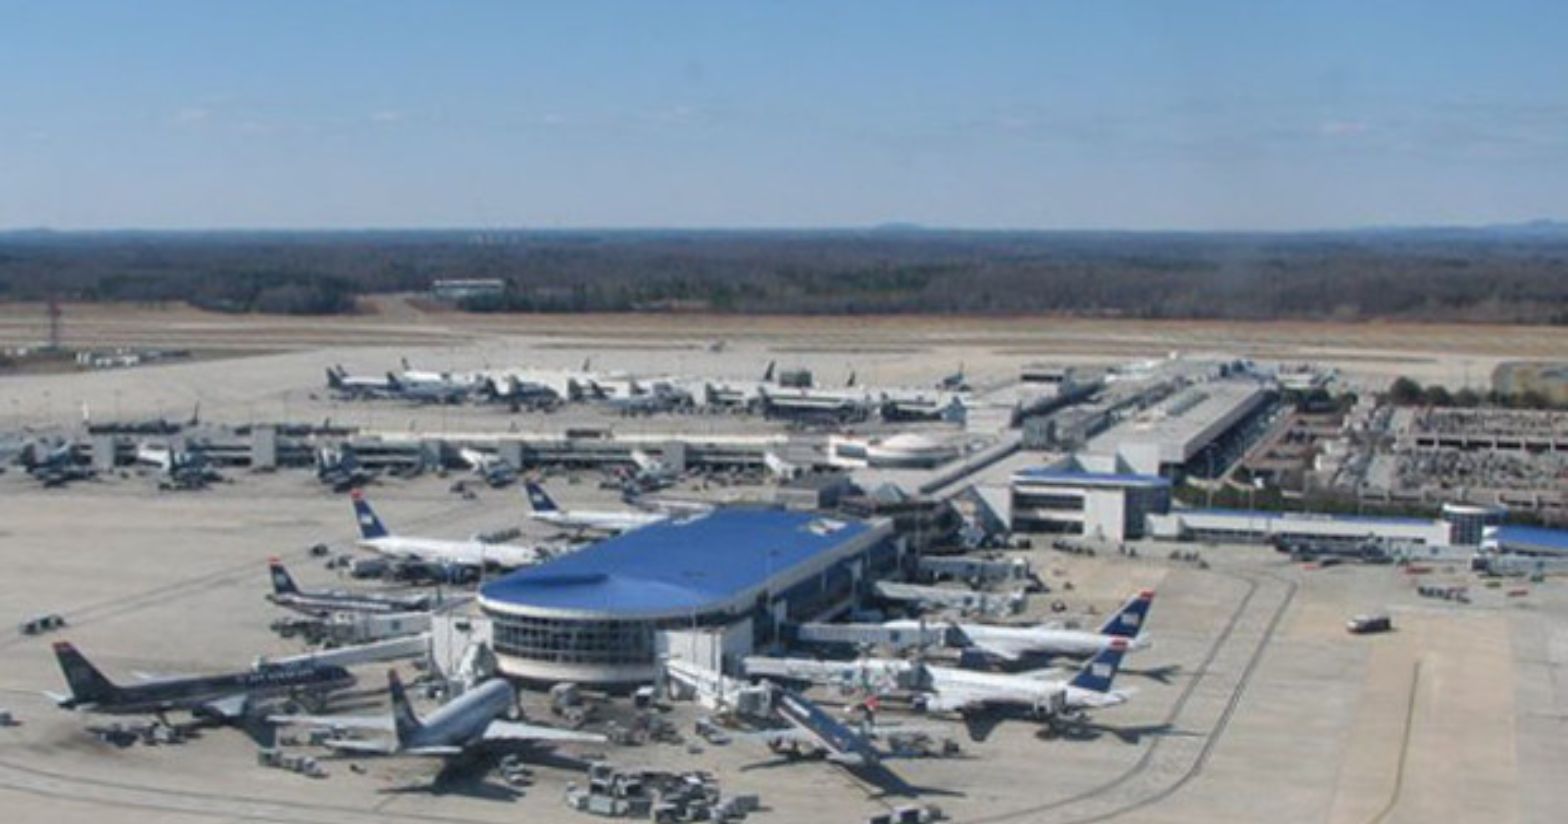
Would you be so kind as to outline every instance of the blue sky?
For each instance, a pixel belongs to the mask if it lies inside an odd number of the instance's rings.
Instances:
[[[1263,229],[1504,222],[1568,214],[1568,2],[1202,2],[596,2],[7,2],[0,0],[0,227],[841,227],[896,221],[973,228]]]

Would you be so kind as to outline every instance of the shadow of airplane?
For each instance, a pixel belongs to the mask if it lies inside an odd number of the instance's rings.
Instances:
[[[1137,744],[1147,737],[1202,737],[1200,733],[1177,730],[1169,723],[1134,725],[1111,725],[1088,721],[1083,721],[1065,725],[1045,725],[1035,732],[1036,737],[1042,740],[1090,741],[1109,735],[1127,744]]]
[[[1175,676],[1182,672],[1182,666],[1178,663],[1145,668],[1123,668],[1120,671],[1122,675],[1147,678],[1162,684],[1171,684]]]

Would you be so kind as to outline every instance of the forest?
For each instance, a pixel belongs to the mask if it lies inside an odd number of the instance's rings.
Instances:
[[[327,315],[355,311],[358,295],[424,291],[437,278],[497,278],[507,284],[501,296],[472,300],[462,308],[480,312],[691,311],[812,314],[1041,314],[1141,318],[1411,320],[1568,324],[1568,226],[1548,223],[1473,229],[1423,229],[1301,233],[1016,232],[927,230],[909,227],[824,231],[615,231],[75,232],[31,231],[0,233],[0,300],[181,301],[220,311]]]

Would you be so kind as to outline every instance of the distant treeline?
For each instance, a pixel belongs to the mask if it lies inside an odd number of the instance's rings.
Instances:
[[[823,314],[893,313],[1064,314],[1113,317],[1255,319],[1288,318],[1361,319],[1368,317],[1568,324],[1568,232],[1555,224],[1536,230],[1415,230],[1293,234],[895,231],[749,232],[744,231],[183,233],[0,233],[0,299],[64,298],[109,301],[184,301],[218,310],[328,314],[352,310],[356,294],[425,290],[437,278],[499,278],[507,284],[502,296],[471,301],[467,310],[551,312],[688,310]]]
[[[1402,376],[1392,382],[1386,395],[1386,401],[1398,406],[1417,406],[1470,408],[1483,407],[1540,410],[1565,408],[1563,404],[1556,403],[1546,393],[1533,389],[1509,393],[1502,392],[1495,389],[1482,392],[1466,387],[1453,392],[1438,384],[1422,385],[1410,378]]]

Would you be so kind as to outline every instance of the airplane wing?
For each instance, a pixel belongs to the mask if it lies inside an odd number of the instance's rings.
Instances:
[[[796,727],[785,727],[746,731],[726,731],[727,735],[734,740],[766,743],[791,742],[814,744],[818,743],[818,737]]]
[[[268,715],[266,721],[271,724],[280,725],[306,726],[330,729],[383,731],[392,731],[395,723],[390,715],[376,716],[353,716],[283,715]]]
[[[354,754],[371,755],[391,755],[397,752],[394,744],[390,742],[376,741],[363,741],[348,739],[335,739],[324,742],[324,746],[332,750]]]
[[[1049,667],[1015,673],[1018,677],[1036,681],[1062,681],[1071,677],[1072,670],[1060,667]]]
[[[164,681],[177,680],[200,677],[194,674],[156,673],[138,670],[131,673],[132,677],[139,682],[146,683],[154,683]]]
[[[451,757],[463,754],[463,748],[459,746],[443,746],[431,745],[400,750],[401,754],[420,757]]]
[[[981,710],[990,705],[994,696],[982,692],[946,687],[930,693],[925,702],[925,707],[928,711],[964,713]]]
[[[483,740],[514,740],[603,743],[608,740],[602,735],[509,721],[493,720],[485,730],[482,736]]]
[[[975,642],[973,646],[985,653],[1008,662],[1017,662],[1021,657],[1019,651],[1008,646],[994,642]]]
[[[974,712],[963,715],[963,722],[971,741],[982,742],[986,741],[1003,719],[999,713],[991,712]]]
[[[251,704],[250,695],[246,693],[238,693],[233,695],[207,702],[201,705],[199,709],[204,713],[220,719],[231,720],[243,717]]]

